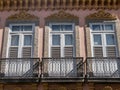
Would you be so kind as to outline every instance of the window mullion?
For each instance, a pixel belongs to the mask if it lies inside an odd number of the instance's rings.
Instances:
[[[19,40],[18,53],[18,58],[21,58],[22,57],[22,53],[23,41],[24,37],[23,39],[23,34],[19,34],[19,38],[20,36]]]
[[[103,57],[107,57],[106,46],[107,48],[106,39],[106,34],[104,34],[106,33],[102,34],[102,38],[103,42],[102,41],[103,45],[102,43],[103,51]]]
[[[61,57],[64,57],[64,52],[65,42],[64,44],[65,40],[64,34],[60,34],[60,41],[61,53]]]

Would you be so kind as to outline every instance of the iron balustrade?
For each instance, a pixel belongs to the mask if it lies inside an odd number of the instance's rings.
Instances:
[[[21,78],[34,77],[38,77],[39,73],[39,60],[40,62],[39,58],[1,58],[0,61],[0,77],[3,78],[12,78],[13,76],[13,78],[17,77]]]
[[[120,58],[118,57],[87,57],[85,62],[83,62],[83,58],[81,57],[70,57],[68,58],[42,58],[41,63],[39,58],[1,58],[0,61],[0,78],[31,78],[35,77],[40,78],[52,78],[50,79],[59,78],[83,78],[84,80],[89,79],[93,80],[96,79],[102,80],[105,79],[110,79],[110,80],[118,78],[120,79]]]
[[[97,79],[102,78],[107,78],[105,79],[109,78],[112,79],[112,78],[116,79],[114,78],[120,78],[120,58],[118,57],[87,57],[86,61],[87,59],[86,63],[87,69],[86,67],[87,74],[87,78],[99,78]]]
[[[57,78],[70,78],[79,77],[83,77],[84,70],[82,69],[84,69],[83,58],[81,57],[74,57],[76,58],[71,57],[73,58],[42,58],[42,77]]]

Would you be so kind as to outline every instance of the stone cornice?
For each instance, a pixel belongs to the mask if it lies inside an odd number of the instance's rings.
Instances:
[[[26,21],[30,20],[32,21],[33,20],[38,20],[38,17],[35,16],[25,12],[26,11],[22,11],[18,13],[10,16],[6,19],[9,20],[15,21],[20,20],[28,20]]]
[[[120,0],[0,0],[0,11],[6,10],[10,11],[8,10],[36,10],[47,9],[51,9],[51,10],[55,9],[59,10],[57,9],[78,9],[76,10],[83,9],[91,9],[89,10],[94,9],[119,9],[120,7]]]
[[[86,20],[116,20],[116,16],[113,16],[113,15],[109,13],[104,11],[105,10],[101,10],[97,12],[89,15],[86,17]]]

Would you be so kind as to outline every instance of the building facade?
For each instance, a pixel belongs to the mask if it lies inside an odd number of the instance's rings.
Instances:
[[[120,88],[120,41],[120,0],[0,0],[0,90],[119,90]]]

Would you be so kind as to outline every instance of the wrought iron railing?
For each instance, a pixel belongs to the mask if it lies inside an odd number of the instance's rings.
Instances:
[[[0,78],[13,78],[17,77],[22,78],[32,77],[45,78],[43,77],[48,78],[83,78],[84,80],[91,79],[97,79],[102,80],[106,78],[106,79],[110,79],[115,78],[113,79],[120,78],[120,58],[118,57],[87,57],[86,61],[84,63],[82,57],[78,57],[72,58],[68,57],[70,58],[42,58],[41,62],[40,62],[39,58],[1,58],[0,61]]]
[[[3,78],[12,78],[13,76],[13,78],[17,77],[21,78],[32,77],[38,77],[39,73],[38,74],[39,70],[39,58],[1,58],[0,61],[0,77]]]
[[[70,78],[79,77],[83,77],[84,69],[83,71],[84,66],[83,62],[83,58],[79,57],[81,58],[77,58],[78,57],[74,58],[42,58],[42,77],[45,77],[58,78],[56,77],[61,78]]]
[[[115,78],[113,79],[117,78],[120,78],[120,58],[114,57],[88,57],[86,62],[87,70],[86,68],[87,72],[87,78]]]

